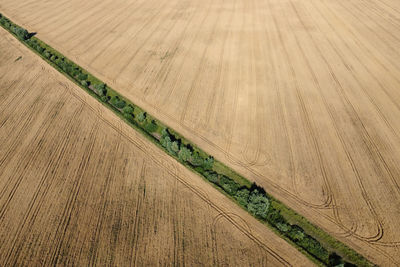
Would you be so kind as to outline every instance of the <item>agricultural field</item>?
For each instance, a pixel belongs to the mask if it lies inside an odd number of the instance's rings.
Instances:
[[[211,266],[220,265],[243,266],[308,266],[313,265],[305,256],[202,179],[177,162],[125,123],[113,113],[46,63],[6,31],[0,27],[0,247],[0,266],[94,265],[105,266],[150,266],[175,264],[193,266]]]
[[[94,0],[88,1],[0,0],[0,10],[15,21],[88,70],[212,155],[249,179],[261,185],[271,194],[340,240],[352,247],[377,264],[388,266],[400,266],[400,231],[397,226],[400,219],[400,76],[400,3],[394,0],[302,0],[226,0],[222,1],[164,0]]]

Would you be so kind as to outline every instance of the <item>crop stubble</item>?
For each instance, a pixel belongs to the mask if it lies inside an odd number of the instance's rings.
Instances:
[[[0,28],[0,240],[0,265],[47,265],[54,264],[71,265],[145,265],[170,264],[203,265],[228,264],[237,266],[256,265],[280,266],[293,265],[309,266],[310,262],[299,252],[225,197],[210,185],[178,163],[124,123],[115,115],[23,46],[7,32]]]
[[[252,180],[263,186],[276,197],[375,262],[384,265],[400,265],[400,232],[397,227],[400,216],[400,90],[399,52],[400,42],[400,5],[394,0],[309,1],[285,0],[159,1],[59,1],[17,1],[3,0],[0,7],[10,17],[32,31],[37,31],[42,39],[111,85],[117,90],[158,117],[208,152]]]

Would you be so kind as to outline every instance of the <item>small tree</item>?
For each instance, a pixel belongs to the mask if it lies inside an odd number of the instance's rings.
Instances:
[[[101,98],[102,101],[104,102],[108,102],[110,99],[110,97],[106,95],[103,95]]]
[[[138,116],[138,121],[142,123],[146,120],[147,114],[146,112],[141,112]]]
[[[158,126],[154,120],[150,120],[152,121],[146,123],[145,128],[146,131],[150,133],[151,133],[155,132],[158,128]]]
[[[287,233],[289,230],[290,232],[291,226],[289,224],[285,223],[277,223],[276,226],[279,230],[280,232]]]
[[[116,107],[120,109],[124,108],[126,104],[126,102],[124,100],[120,99],[118,95],[111,97],[111,103]],[[104,87],[101,87],[97,89],[99,89]],[[101,89],[103,90],[105,89]]]
[[[215,184],[218,184],[219,182],[219,176],[216,172],[212,171],[208,171],[204,172],[205,177],[211,182]]]
[[[222,175],[219,182],[221,187],[225,190],[224,191],[228,193],[229,195],[234,196],[236,195],[239,187],[239,184],[235,182],[235,181],[228,177],[224,175]]]
[[[241,206],[246,207],[247,207],[249,198],[249,193],[250,193],[248,189],[244,188],[242,189],[237,191],[235,197],[235,198],[239,203]]]
[[[192,157],[190,162],[191,162],[192,165],[198,167],[198,166],[202,166],[204,162],[203,158],[200,156],[198,152],[195,152]]]
[[[185,162],[190,161],[192,154],[190,150],[185,146],[182,144],[180,149],[178,153],[178,156],[181,161]]]
[[[165,148],[169,147],[168,146],[169,143],[170,145],[171,141],[171,140],[169,136],[162,136],[161,140],[160,141],[161,145]]]
[[[169,133],[167,128],[164,127],[161,131],[161,135],[162,137],[169,136],[170,136],[170,133]]]
[[[78,79],[82,81],[82,80],[86,80],[88,77],[88,75],[83,73],[81,73],[78,75]]]
[[[45,50],[45,49],[39,45],[37,45],[36,49],[41,55]]]
[[[249,198],[248,211],[258,217],[265,219],[267,218],[268,211],[270,204],[270,203],[267,197],[260,193],[259,193],[257,189],[251,193],[251,194]]]
[[[134,107],[130,104],[126,106],[123,108],[123,113],[128,114],[133,114],[134,110]]]
[[[291,239],[295,241],[301,241],[305,238],[305,234],[303,229],[300,227],[296,225],[292,225],[291,229],[288,234]]]
[[[179,145],[177,141],[173,141],[175,142],[172,142],[171,148],[174,153],[177,154],[179,151],[180,150]]]
[[[202,167],[206,170],[211,170],[213,167],[214,162],[214,158],[211,156],[209,156],[209,157],[205,159],[202,165]]]

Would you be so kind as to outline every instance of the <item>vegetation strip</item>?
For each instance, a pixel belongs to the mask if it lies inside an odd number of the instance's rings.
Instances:
[[[332,237],[274,198],[266,193],[264,189],[252,183],[206,153],[179,134],[156,119],[141,108],[119,94],[114,90],[82,68],[42,41],[31,34],[25,29],[15,24],[0,13],[0,24],[8,31],[28,47],[37,53],[51,65],[77,84],[91,95],[101,101],[131,126],[142,133],[150,140],[188,168],[204,177],[208,181],[259,220],[273,229],[279,235],[297,248],[316,263],[320,265],[333,266],[373,266],[373,264],[355,251]]]

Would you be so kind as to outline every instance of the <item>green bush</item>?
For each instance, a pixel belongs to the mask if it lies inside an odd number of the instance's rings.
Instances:
[[[138,115],[137,119],[138,117],[138,121],[142,123],[146,120],[147,114],[146,112],[142,112]]]
[[[125,113],[123,114],[125,118],[129,120],[129,121],[133,123],[134,121],[134,115],[130,113]]]
[[[225,193],[226,191],[229,195],[234,196],[235,196],[240,186],[238,183],[237,183],[232,179],[224,175],[220,178],[219,182],[220,186],[224,189]]]
[[[177,155],[177,151],[179,151],[179,147],[177,142],[176,141],[170,142],[172,141],[168,142],[167,141],[166,148],[169,154],[173,155]],[[170,137],[165,137],[168,138]]]
[[[44,54],[42,53],[46,50],[44,48],[39,45],[38,46],[37,44],[36,49],[40,54]]]
[[[120,109],[124,108],[126,106],[126,102],[122,99],[120,99],[120,97],[116,95],[111,98],[111,104],[117,108]],[[98,90],[101,88],[96,89]],[[102,87],[104,88],[106,87]],[[103,90],[105,89],[101,89]]]
[[[213,167],[214,162],[214,158],[211,156],[210,156],[204,160],[202,164],[202,167],[206,170],[211,170]]]
[[[170,145],[171,141],[171,140],[169,136],[162,136],[160,140],[161,145],[165,148],[169,147],[168,146],[169,143]]]
[[[169,136],[170,135],[167,128],[163,127],[161,131],[161,135],[162,137]]]
[[[250,191],[246,188],[242,188],[244,189],[241,189],[236,192],[235,199],[237,200],[240,205],[246,208],[248,204]]]
[[[82,81],[82,80],[86,80],[88,77],[88,75],[83,73],[81,73],[78,75],[78,79]]]
[[[155,132],[158,128],[158,126],[154,120],[151,121],[146,123],[145,128],[146,131],[150,133],[151,133]]]
[[[260,218],[265,219],[267,218],[268,211],[270,204],[269,200],[266,196],[262,194],[256,189],[250,194],[248,206],[248,211],[256,216]]]
[[[296,242],[301,241],[305,238],[305,234],[303,229],[300,227],[296,225],[292,225],[290,231],[288,233],[288,237],[289,235],[290,239]]]
[[[50,52],[49,51],[45,51],[44,54],[44,56],[48,59],[50,59],[51,55],[52,56]]]
[[[211,182],[215,184],[219,184],[219,176],[216,172],[212,171],[206,171],[205,173],[204,171],[204,176]]]
[[[285,233],[289,232],[291,229],[291,225],[286,223],[277,223],[276,226],[280,232]]]
[[[306,234],[305,233],[305,237],[299,242],[297,242],[300,246],[307,250],[308,252],[321,260],[322,262],[329,263],[329,255],[328,251],[324,248],[322,246],[319,241]]]
[[[202,166],[204,162],[203,158],[200,156],[198,152],[194,152],[192,156],[190,162],[193,166],[198,167],[198,166]]]
[[[11,26],[11,25],[7,27],[20,39],[23,40],[27,40],[29,38],[29,34],[27,30],[18,26],[15,25]]]
[[[182,145],[181,146],[181,147],[178,153],[178,156],[181,161],[185,162],[190,161],[192,154],[192,153],[186,146]]]
[[[108,102],[110,99],[110,97],[106,95],[103,95],[101,98],[102,101],[104,102]]]
[[[133,114],[134,110],[134,107],[130,104],[126,106],[123,108],[123,113],[126,114]]]

